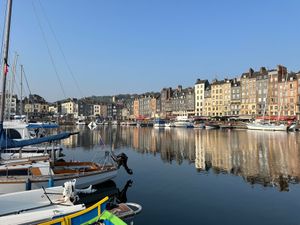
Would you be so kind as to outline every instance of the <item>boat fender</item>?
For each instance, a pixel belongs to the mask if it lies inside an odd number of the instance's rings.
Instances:
[[[31,190],[31,180],[28,178],[27,177],[25,184],[25,190]]]
[[[117,163],[119,169],[122,165],[123,166],[127,173],[131,175],[132,173],[133,175],[133,172],[127,165],[128,158],[126,154],[125,153],[121,153],[115,157],[112,157],[115,162]]]
[[[48,187],[54,187],[54,181],[53,177],[50,177],[48,180]]]

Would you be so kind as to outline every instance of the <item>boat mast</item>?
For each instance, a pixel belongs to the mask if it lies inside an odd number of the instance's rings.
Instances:
[[[9,46],[10,26],[11,20],[12,4],[12,0],[8,0],[7,3],[7,12],[5,24],[4,46],[3,58],[2,71],[2,79],[1,100],[0,119],[0,130],[4,129],[3,128],[4,114],[5,101],[6,87],[6,79],[8,71],[8,52]]]
[[[23,65],[21,65],[21,75],[20,73],[21,78],[20,87],[21,85],[20,98],[20,117],[22,120],[23,110],[23,92],[22,94],[23,88],[23,81],[22,83],[23,77]]]

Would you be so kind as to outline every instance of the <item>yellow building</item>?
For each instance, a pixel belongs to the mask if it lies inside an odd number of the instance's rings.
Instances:
[[[48,113],[49,109],[49,105],[46,103],[30,103],[32,104],[27,103],[26,105],[25,103],[24,109],[24,113]]]
[[[256,112],[256,77],[254,73],[253,69],[250,68],[248,73],[243,73],[241,77],[241,102],[240,115],[247,116],[255,116]]]
[[[227,116],[231,115],[231,87],[232,81],[227,79],[225,79],[223,84],[221,85],[222,89],[222,93],[223,97],[222,96],[223,102],[223,107],[222,114],[223,116]]]
[[[137,118],[139,115],[139,99],[135,99],[134,101],[133,108],[133,113],[135,118]]]
[[[281,80],[282,81],[278,81],[278,87],[279,89],[278,94],[279,92],[278,100],[279,116],[294,116],[296,115],[297,107],[297,83],[296,74],[292,73],[288,74],[287,74],[285,78],[283,76]]]

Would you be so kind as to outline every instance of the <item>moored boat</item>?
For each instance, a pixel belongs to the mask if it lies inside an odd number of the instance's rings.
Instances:
[[[28,191],[17,192],[8,194],[0,195],[0,224],[36,224],[45,221],[53,219],[53,218],[62,216],[77,212],[85,209],[85,204],[76,204],[75,201],[79,198],[76,194],[76,187],[75,189],[76,180],[64,182],[64,186],[60,186],[49,188],[42,188],[34,190]]]
[[[110,157],[110,153],[105,155],[107,163],[101,164],[93,162],[50,162],[49,158],[45,157],[24,159],[0,165],[0,194],[6,193],[51,186],[63,185],[67,180],[76,179],[78,188],[82,188],[109,180],[113,178],[117,175],[118,168],[122,165],[130,175],[132,172],[127,166],[127,157],[123,152],[119,156],[112,156],[115,161],[109,161]]]
[[[193,123],[191,123],[187,116],[177,116],[175,121],[174,122],[174,126],[177,127],[191,128],[195,127],[193,125]]]
[[[161,128],[165,127],[165,120],[158,118],[154,120],[154,123],[153,127],[156,128]]]
[[[205,123],[205,129],[219,129],[220,127],[221,126],[215,123]]]
[[[288,126],[284,124],[265,123],[259,122],[254,122],[252,123],[247,123],[247,128],[251,130],[256,130],[273,131],[287,131]]]
[[[105,197],[105,198],[101,200],[97,203],[88,208],[73,214],[72,214],[49,221],[48,222],[40,223],[40,225],[64,225],[68,224],[77,225],[99,224],[120,225],[126,225],[126,223],[112,213],[106,210],[105,210],[108,199],[108,197]]]

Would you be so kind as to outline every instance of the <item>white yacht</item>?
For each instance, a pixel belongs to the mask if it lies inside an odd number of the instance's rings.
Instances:
[[[189,120],[187,116],[177,116],[175,121],[174,122],[174,126],[177,127],[193,128],[194,127],[192,122]]]

